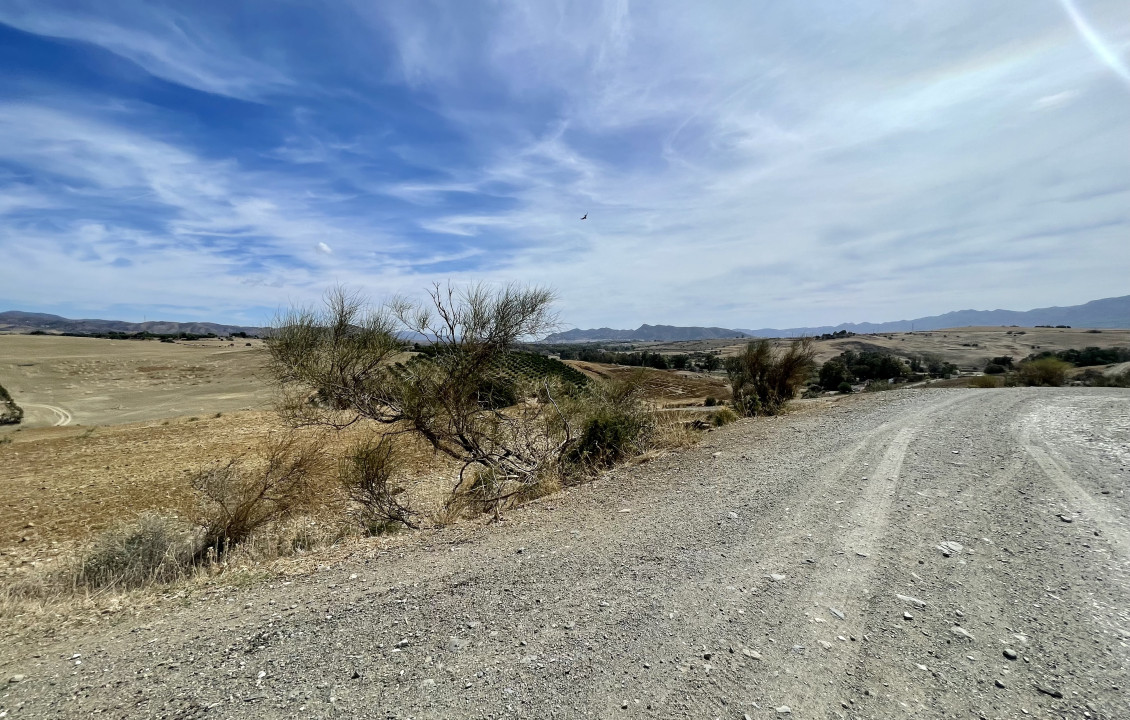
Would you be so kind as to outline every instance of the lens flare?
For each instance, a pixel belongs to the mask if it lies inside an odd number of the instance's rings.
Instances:
[[[1106,44],[1076,6],[1074,0],[1059,0],[1061,4],[1075,26],[1079,34],[1099,59],[1130,85],[1130,68],[1122,58]]]

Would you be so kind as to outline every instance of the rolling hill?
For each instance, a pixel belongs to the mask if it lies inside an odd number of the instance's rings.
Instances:
[[[265,333],[265,328],[226,325],[207,322],[150,321],[141,323],[96,319],[70,319],[51,314],[14,311],[0,312],[0,332],[24,334],[39,331],[54,334],[68,333],[81,334],[96,334],[112,332],[129,333],[149,332],[155,334],[173,334],[186,333],[204,335],[211,333],[217,335],[230,335],[242,332],[250,336],[259,336]]]

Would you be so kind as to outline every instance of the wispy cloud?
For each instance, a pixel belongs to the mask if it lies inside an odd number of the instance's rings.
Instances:
[[[842,3],[693,5],[564,0],[556,3],[360,3],[275,9],[39,2],[7,3],[0,15],[12,34],[0,95],[13,98],[0,106],[0,242],[20,266],[0,268],[0,304],[89,307],[94,296],[119,309],[160,300],[229,317],[233,306],[260,308],[310,300],[335,281],[361,285],[374,294],[415,291],[434,280],[525,280],[559,287],[564,317],[577,325],[634,325],[644,321],[738,326],[799,325],[932,314],[960,307],[1017,307],[1070,303],[1126,292],[1122,268],[1130,266],[1130,158],[1111,151],[1129,131],[1130,94],[1109,92],[1116,77],[1096,63],[1095,37],[1114,62],[1130,36],[1130,21],[1117,0],[1033,7],[1030,3],[861,6]],[[34,282],[26,269],[51,269]]]

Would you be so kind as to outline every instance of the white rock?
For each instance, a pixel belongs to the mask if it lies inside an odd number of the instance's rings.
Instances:
[[[776,712],[780,714],[791,714],[791,709],[788,705],[783,705],[776,708]]]
[[[951,628],[951,633],[956,636],[966,639],[971,640],[971,641],[975,639],[968,631],[961,627],[956,625]]]
[[[896,594],[896,598],[905,603],[909,603],[918,607],[926,608],[926,602],[917,598],[910,596],[900,594]]]
[[[774,582],[779,582],[785,580],[786,576],[782,574],[772,573],[767,576]]]

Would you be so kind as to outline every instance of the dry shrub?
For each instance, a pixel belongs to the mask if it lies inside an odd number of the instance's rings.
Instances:
[[[202,534],[198,528],[181,520],[152,513],[144,513],[132,522],[114,528],[99,535],[88,551],[79,558],[73,577],[73,586],[100,590],[112,588],[127,589],[178,580],[190,574],[202,547]]]
[[[714,427],[721,427],[729,424],[739,419],[739,415],[729,408],[725,407],[711,414],[710,421]]]
[[[417,527],[415,520],[418,514],[412,508],[408,494],[405,489],[394,485],[393,478],[399,467],[398,459],[394,443],[389,437],[383,436],[378,439],[366,441],[355,447],[339,464],[339,479],[354,508],[354,517],[362,529],[369,534],[378,534],[387,529],[390,524],[401,524],[413,529]]]
[[[316,441],[301,441],[292,433],[267,439],[263,462],[257,465],[244,458],[233,458],[224,464],[199,471],[192,477],[192,484],[202,497],[201,523],[204,527],[202,553],[211,553],[220,558],[233,546],[245,541],[258,529],[272,522],[296,516],[316,506],[320,499],[316,481],[325,474],[327,463],[322,443]]]
[[[592,468],[607,467],[646,450],[655,429],[656,421],[652,410],[643,400],[642,374],[623,379],[592,383],[582,392],[577,394],[571,404],[572,415],[579,428],[579,436],[572,440],[564,458],[566,464]]]
[[[777,414],[789,400],[793,398],[812,372],[815,353],[810,337],[795,339],[783,352],[776,351],[768,340],[751,341],[740,354],[726,360],[726,368],[732,387],[733,405],[742,414],[748,416]]]

